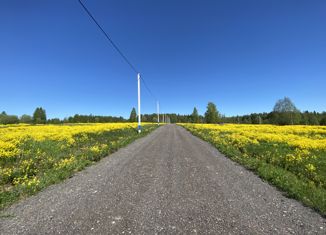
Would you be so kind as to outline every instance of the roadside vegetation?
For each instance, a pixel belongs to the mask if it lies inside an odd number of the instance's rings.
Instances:
[[[173,113],[167,114],[160,114],[160,121],[168,123],[194,123],[192,124],[180,124],[193,133],[215,145],[219,150],[234,160],[257,172],[260,176],[287,192],[289,196],[296,198],[326,215],[326,128],[318,125],[326,125],[326,112],[319,113],[313,112],[301,112],[287,96],[276,102],[273,109],[270,113],[256,113],[240,116],[226,117],[220,113],[213,102],[208,102],[205,114],[200,115],[196,107],[190,115],[182,115]],[[141,119],[145,124],[142,134],[138,135],[136,130],[137,112],[133,107],[128,120],[122,117],[87,115],[76,115],[62,119],[56,118],[48,119],[44,108],[38,106],[32,116],[26,114],[21,116],[9,115],[5,112],[0,113],[0,209],[21,197],[34,193],[49,185],[64,179],[93,162],[97,161],[108,154],[153,130],[158,125],[148,124],[157,122],[157,114],[142,114]]]
[[[213,124],[179,124],[187,129],[195,135],[213,144],[221,152],[235,161],[256,172],[262,178],[286,192],[288,196],[296,199],[326,215],[326,127],[320,126],[286,126],[264,125],[224,124],[225,125]]]
[[[19,199],[35,193],[50,185],[61,181],[69,177],[76,172],[97,161],[138,138],[143,136],[155,129],[157,125],[147,123],[143,124],[142,132],[139,135],[137,131],[137,123],[110,123],[106,124],[80,124],[58,125],[29,125],[25,124],[15,125],[0,125],[0,210]]]

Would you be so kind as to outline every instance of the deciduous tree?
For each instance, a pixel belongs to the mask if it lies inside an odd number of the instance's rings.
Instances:
[[[300,111],[298,110],[292,101],[288,97],[284,97],[284,98],[277,101],[274,107],[273,112],[275,113],[274,117],[278,117],[272,121],[276,124],[283,125],[288,125],[299,124],[301,119]]]
[[[22,115],[20,118],[20,122],[23,123],[29,124],[33,122],[33,120],[31,116],[26,114]]]
[[[217,123],[219,120],[219,114],[217,110],[216,106],[213,102],[209,102],[207,106],[207,111],[205,113],[205,119],[206,123]]]
[[[46,117],[46,113],[45,109],[41,108],[43,107],[39,107],[35,109],[33,116],[33,122],[36,124],[45,124],[47,119]]]

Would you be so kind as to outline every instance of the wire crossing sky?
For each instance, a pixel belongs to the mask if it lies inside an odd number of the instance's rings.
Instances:
[[[136,74],[140,73],[135,67],[122,52],[119,48],[112,40],[110,37],[100,25],[84,4],[83,4],[81,0],[78,0],[81,5],[83,8],[94,22],[102,32],[109,41],[111,44],[117,51],[130,67]],[[142,80],[144,85],[147,90],[155,100],[157,100],[155,96],[146,83],[142,76],[141,75],[141,80]]]
[[[160,99],[161,112],[190,113],[195,105],[202,115],[209,101],[214,102],[221,113],[228,116],[232,115],[271,111],[276,101],[285,96],[289,96],[300,110],[325,111],[326,88],[326,32],[325,1],[301,1],[290,0],[260,1],[256,0],[240,1],[233,0],[217,1],[128,0],[118,1],[82,0],[106,33],[109,32],[111,39],[141,73],[147,81],[142,83],[149,92],[142,92],[142,113],[156,113],[156,96]],[[37,106],[45,107],[49,118],[57,117],[61,118],[76,114],[113,115],[128,117],[132,107],[137,107],[136,71],[130,70],[116,49],[107,45],[107,40],[99,31],[85,14],[78,1],[48,1],[32,0],[27,3],[18,0],[0,1],[0,18],[2,29],[0,40],[0,80],[1,84],[0,109],[10,114],[31,114]]]
[[[121,56],[131,68],[137,75],[139,72],[135,67],[121,51],[118,47],[112,40],[110,37],[100,25],[89,11],[85,5],[83,4],[81,0],[78,0],[81,5],[83,8],[87,13],[90,17],[95,23],[105,36],[109,41],[111,44],[118,52]]]

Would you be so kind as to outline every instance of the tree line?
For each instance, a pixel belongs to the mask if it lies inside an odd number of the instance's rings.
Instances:
[[[285,98],[278,100],[274,106],[273,110],[269,113],[263,112],[265,113],[254,113],[246,115],[238,116],[227,117],[223,117],[223,122],[228,123],[251,124],[264,124],[287,125],[326,125],[326,112],[319,113],[314,111],[314,112],[305,111],[301,112],[287,96]]]
[[[171,117],[171,122],[176,123],[180,122],[181,123],[185,122],[198,123],[226,123],[249,124],[263,124],[286,125],[326,125],[326,112],[319,113],[314,111],[314,112],[305,111],[301,112],[288,97],[284,97],[276,102],[272,111],[268,113],[267,112],[261,113],[254,113],[246,115],[235,116],[227,117],[219,113],[217,109],[215,104],[211,102],[208,103],[205,114],[203,116],[198,114],[198,110],[195,106],[191,115],[187,115],[166,114]]]
[[[165,113],[166,121],[173,123],[227,123],[250,124],[264,124],[287,125],[326,125],[326,112],[319,113],[317,112],[307,112],[309,111],[300,112],[289,98],[286,97],[276,102],[272,111],[268,113],[254,113],[246,115],[226,117],[225,115],[221,115],[213,101],[208,103],[204,115],[200,115],[196,107],[195,106],[191,114],[187,114]],[[4,112],[0,113],[0,124],[15,124],[19,123],[34,124],[52,124],[75,123],[96,123],[119,122],[136,122],[137,120],[136,108],[132,108],[129,119],[126,119],[122,117],[93,115],[81,115],[77,114],[68,118],[60,119],[59,118],[47,119],[45,108],[37,107],[32,116],[24,114],[20,117],[13,115],[9,115]],[[142,114],[141,116],[142,122],[157,122],[157,116],[156,112],[151,114]],[[163,113],[160,116],[160,122],[163,122]]]
[[[25,114],[20,117],[19,117],[16,115],[8,115],[4,110],[0,115],[0,124],[16,124],[20,123],[33,124],[43,124],[47,123],[46,110],[40,107],[37,107],[34,112],[32,116]]]
[[[62,120],[58,118],[47,119],[46,111],[43,107],[39,107],[37,108],[36,108],[32,116],[30,115],[25,114],[20,117],[16,115],[9,115],[5,112],[0,113],[0,124],[16,124],[20,123],[31,124],[52,124],[75,123],[98,123],[119,122],[124,122],[129,121],[121,117],[107,116],[91,115],[93,114],[87,115],[81,115],[77,114],[73,116],[66,118],[62,119]]]

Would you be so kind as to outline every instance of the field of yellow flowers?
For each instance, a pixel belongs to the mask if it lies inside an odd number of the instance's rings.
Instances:
[[[73,173],[98,160],[121,147],[129,143],[133,140],[148,133],[157,127],[156,125],[148,124],[144,124],[141,136],[136,131],[137,123],[107,123],[105,124],[85,124],[63,125],[0,125],[0,209],[26,195],[32,194],[49,185],[55,183],[72,175]]]
[[[227,124],[222,125],[214,124],[179,124],[194,134],[203,139],[211,143],[227,156],[254,171],[263,178],[286,192],[288,196],[295,198],[325,214],[326,214],[326,126],[285,126],[263,125]]]

